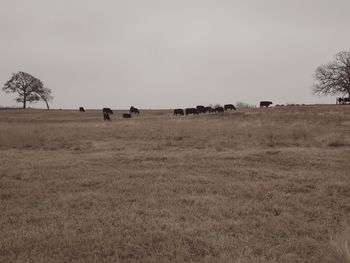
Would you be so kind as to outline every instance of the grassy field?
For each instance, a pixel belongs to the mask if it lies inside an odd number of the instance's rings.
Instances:
[[[229,113],[181,117],[174,117],[170,111],[142,111],[140,115],[128,120],[121,119],[121,112],[115,112],[111,122],[104,122],[100,111],[79,112],[62,110],[0,110],[0,262],[256,262],[350,262],[350,106],[301,106],[260,109],[244,109]]]

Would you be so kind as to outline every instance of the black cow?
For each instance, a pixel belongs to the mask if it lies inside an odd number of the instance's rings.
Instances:
[[[124,113],[123,116],[124,119],[129,118],[131,118],[131,114],[129,113]]]
[[[215,108],[215,112],[224,112],[224,108],[220,106]]]
[[[109,114],[113,114],[113,111],[109,108],[104,108],[102,109],[103,113],[105,112]]]
[[[211,112],[215,112],[215,108],[214,110],[211,106],[207,106],[206,108],[205,106],[205,111],[211,113]]]
[[[274,104],[270,101],[260,101],[260,108],[264,107],[268,107],[269,105]]]
[[[224,109],[225,111],[230,110],[236,110],[236,107],[232,104],[226,104],[224,105]]]
[[[129,111],[130,113],[139,114],[139,110],[136,108],[132,106],[131,106]]]
[[[104,120],[108,120],[109,121],[111,120],[109,114],[113,114],[113,111],[109,108],[104,108],[102,109],[103,113],[103,116]]]
[[[200,105],[198,106],[196,106],[196,108],[199,114],[200,113],[206,113],[205,108],[204,106]]]
[[[338,105],[339,104],[346,104],[350,103],[350,97],[348,98],[337,98]]]
[[[175,109],[174,111],[174,115],[179,115],[183,116],[184,114],[184,110],[182,109]]]
[[[195,108],[186,108],[185,111],[186,116],[187,115],[191,114],[196,115],[194,114],[198,115],[198,110]]]
[[[85,112],[85,111],[84,107],[79,107],[79,112]]]
[[[108,120],[109,122],[111,120],[108,112],[103,112],[103,116],[104,120]]]

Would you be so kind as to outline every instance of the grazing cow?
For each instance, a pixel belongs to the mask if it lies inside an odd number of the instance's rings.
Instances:
[[[198,115],[198,110],[195,108],[186,108],[185,111],[186,116],[187,115],[191,114],[196,115],[194,114]]]
[[[131,118],[131,114],[129,113],[124,113],[123,116],[124,119]]]
[[[79,107],[79,112],[85,112],[85,111],[84,107]]]
[[[270,101],[260,101],[260,108],[264,107],[268,107],[269,105],[274,104]]]
[[[200,113],[206,113],[205,108],[206,107],[200,105],[196,107],[196,108],[199,114]]]
[[[184,114],[184,110],[182,109],[175,109],[174,111],[174,115],[178,115],[183,116]]]
[[[220,106],[215,108],[215,112],[224,112],[224,108]]]
[[[129,111],[130,113],[139,114],[139,110],[136,108],[132,106],[131,106]]]
[[[224,104],[224,109],[225,111],[230,110],[236,110],[236,107],[232,104],[226,104],[225,106]]]

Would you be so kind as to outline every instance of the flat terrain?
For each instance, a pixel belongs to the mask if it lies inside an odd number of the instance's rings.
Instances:
[[[180,117],[173,116],[170,111],[145,111],[129,120],[121,119],[121,111],[114,114],[111,122],[104,122],[100,111],[79,112],[62,110],[0,110],[0,262],[350,262],[349,246],[350,236],[350,106],[329,106],[302,106],[259,109],[242,109],[230,113]]]

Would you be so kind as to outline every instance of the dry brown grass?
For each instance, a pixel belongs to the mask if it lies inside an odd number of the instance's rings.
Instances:
[[[131,120],[122,120],[120,111],[112,117],[112,122],[103,122],[100,111],[75,112],[71,111],[11,110],[0,111],[0,262],[349,262],[350,192],[350,106],[301,106],[261,109],[242,109],[232,113],[182,117],[173,117],[170,111],[145,111]]]

